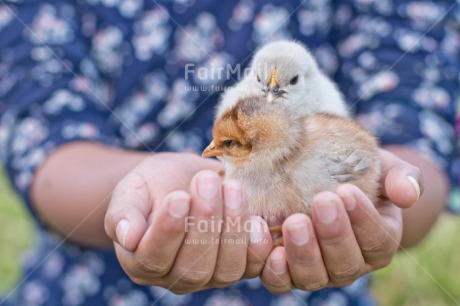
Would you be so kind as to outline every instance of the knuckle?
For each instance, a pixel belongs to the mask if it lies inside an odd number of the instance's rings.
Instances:
[[[172,287],[168,287],[168,290],[177,295],[181,295],[188,294],[194,292],[194,290],[189,288],[184,288],[186,287],[176,285],[172,285]]]
[[[283,294],[288,292],[292,290],[293,289],[291,285],[290,284],[282,283],[272,283],[268,285],[267,288],[271,293],[278,294]]]
[[[385,257],[373,262],[372,261],[372,266],[374,269],[378,269],[383,268],[387,266],[391,263],[392,259],[393,258],[387,257]]]
[[[340,282],[341,283],[346,282],[350,280],[354,280],[360,276],[361,274],[362,268],[360,264],[353,264],[349,266],[341,269],[334,270],[329,272],[330,277],[336,282]]]
[[[238,281],[242,278],[243,273],[238,271],[222,271],[217,273],[213,276],[212,281],[213,285],[220,288],[221,287],[226,287],[237,282]]]
[[[264,265],[262,264],[254,264],[249,267],[248,267],[242,277],[243,278],[248,278],[246,279],[254,278],[261,275]]]
[[[354,283],[355,280],[351,280],[351,279],[349,280],[336,281],[333,283],[333,287],[344,287],[349,286]]]
[[[375,239],[371,242],[360,247],[363,254],[365,254],[365,256],[374,256],[378,255],[379,256],[384,255],[390,252],[391,248],[385,239],[379,238],[381,239]]]
[[[180,279],[180,283],[184,285],[189,288],[192,287],[190,288],[202,287],[208,283],[212,276],[209,272],[205,271],[188,271],[188,272],[181,274]]]
[[[115,233],[114,223],[115,224],[112,214],[109,212],[105,215],[104,220],[104,229],[107,234],[111,239],[116,238],[113,236]]]
[[[171,219],[167,219],[162,222],[159,222],[159,231],[162,233],[166,233],[168,237],[177,237],[177,235],[182,234],[183,234],[188,225],[187,220],[178,222],[177,220],[171,220],[172,218]]]
[[[329,284],[329,280],[326,276],[326,278],[323,278],[317,281],[311,282],[302,286],[301,286],[298,288],[307,291],[316,291],[321,289],[325,287]]]
[[[340,247],[344,241],[346,241],[350,239],[351,235],[353,235],[353,232],[347,232],[347,233],[343,231],[338,227],[334,229],[330,229],[330,232],[327,237],[323,237],[318,235],[321,245],[325,246],[336,247]]]
[[[139,265],[141,270],[145,271],[152,275],[154,275],[157,277],[161,277],[165,275],[169,272],[169,268],[167,265],[161,264],[157,262],[153,262],[152,260],[148,258],[147,258],[142,257],[138,258]]]
[[[154,285],[154,284],[151,279],[141,277],[133,276],[129,276],[132,281],[136,284],[142,286],[149,286]]]
[[[210,225],[213,224],[209,222],[215,222],[218,224],[223,221],[222,220],[221,216],[222,218],[221,212],[218,212],[214,207],[217,205],[214,205],[216,200],[214,200],[214,203],[210,205],[202,205],[200,214],[201,220],[205,220],[209,226]]]

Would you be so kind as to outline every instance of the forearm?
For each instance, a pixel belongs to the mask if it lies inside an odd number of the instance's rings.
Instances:
[[[31,190],[32,204],[39,216],[48,227],[72,241],[85,245],[95,247],[112,247],[112,241],[106,234],[104,230],[104,218],[112,191],[119,181],[132,169],[148,156],[148,153],[141,153],[111,148],[96,143],[82,142],[76,142],[63,146],[51,154],[36,173]]]
[[[384,148],[402,159],[418,167],[422,174],[424,181],[424,193],[413,207],[403,210],[403,222],[404,226],[401,247],[407,248],[416,244],[425,237],[430,230],[439,215],[443,209],[449,193],[449,183],[445,174],[432,163],[423,158],[414,150],[400,146],[389,146]]]

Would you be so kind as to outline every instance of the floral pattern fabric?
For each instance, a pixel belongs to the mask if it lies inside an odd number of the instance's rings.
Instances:
[[[308,45],[322,69],[336,81],[348,100],[350,108],[360,122],[381,139],[381,144],[407,144],[448,172],[455,187],[459,183],[458,142],[459,124],[455,125],[459,100],[460,40],[460,11],[458,1],[334,0],[269,0],[234,0],[224,1],[202,0],[107,0],[43,1],[0,0],[0,154],[15,188],[30,208],[29,189],[35,170],[53,150],[66,143],[77,140],[88,140],[133,150],[200,152],[210,140],[214,107],[223,88],[235,83],[240,72],[234,71],[229,75],[218,73],[219,68],[241,64],[245,69],[255,49],[266,42],[283,38],[296,39]],[[231,287],[178,296],[162,288],[136,286],[123,272],[113,252],[86,249],[63,241],[40,225],[37,245],[26,255],[24,279],[7,300],[13,305],[320,305],[368,305],[373,303],[368,291],[369,278],[365,276],[346,288],[328,288],[315,292],[294,291],[280,296],[270,294],[257,279],[242,281]],[[454,190],[450,208],[460,211],[460,192]],[[190,73],[190,63],[196,73]]]

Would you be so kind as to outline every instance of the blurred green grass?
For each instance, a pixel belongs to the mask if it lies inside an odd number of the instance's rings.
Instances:
[[[445,214],[441,216],[434,228],[425,240],[415,247],[406,251],[401,251],[389,266],[375,273],[373,287],[374,293],[381,305],[428,306],[460,305],[460,217]]]
[[[34,237],[32,224],[29,216],[24,206],[19,201],[17,197],[10,187],[9,183],[0,166],[0,294],[8,292],[18,280],[21,272],[20,267],[21,255],[26,248],[32,243]]]
[[[460,240],[460,218],[444,215],[427,238],[415,248],[400,252],[393,261],[390,266],[375,273],[373,280],[373,292],[380,305],[387,306],[441,306],[460,305]],[[8,292],[18,280],[21,272],[20,267],[21,254],[33,241],[33,228],[29,215],[12,190],[0,169],[0,295]]]

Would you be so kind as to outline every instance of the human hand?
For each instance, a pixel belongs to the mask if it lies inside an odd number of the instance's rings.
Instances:
[[[274,293],[285,293],[294,288],[312,291],[328,286],[347,286],[364,274],[388,265],[399,247],[403,228],[401,208],[408,208],[416,202],[423,191],[423,184],[419,170],[385,150],[380,150],[382,162],[382,200],[374,205],[358,187],[348,184],[340,185],[335,192],[323,192],[316,195],[313,201],[311,218],[303,214],[295,214],[287,218],[283,224],[283,233],[284,247],[276,247],[269,256],[261,278],[267,288]]]
[[[245,277],[254,277],[260,274],[271,248],[271,238],[266,226],[260,218],[249,218],[244,194],[239,183],[232,180],[222,182],[217,173],[222,167],[219,162],[189,154],[164,153],[155,155],[129,173],[115,188],[105,219],[106,232],[115,242],[115,248],[119,262],[130,278],[137,284],[162,286],[176,293],[186,293],[213,287],[225,287]],[[248,243],[249,234],[233,222],[238,218],[241,226],[247,222],[251,222],[252,226],[258,226],[262,230],[255,230],[252,239],[260,239],[258,243]],[[223,220],[222,231],[218,231],[219,220]],[[242,243],[226,243],[231,239]],[[266,238],[267,243],[259,243]]]

